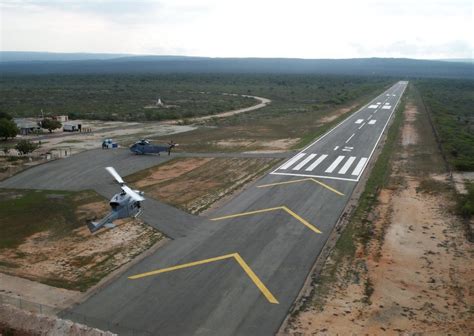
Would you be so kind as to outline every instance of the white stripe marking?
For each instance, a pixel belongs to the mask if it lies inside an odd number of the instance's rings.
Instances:
[[[370,115],[367,119],[368,120],[370,120],[373,116],[374,115]]]
[[[353,136],[354,138],[355,134],[354,132],[346,141],[345,143],[348,143],[352,138]]]
[[[370,120],[368,124],[372,125],[376,123],[376,121],[377,120],[373,119],[371,120]]]
[[[338,158],[324,171],[327,173],[332,173],[334,170],[340,163],[345,157],[346,156],[338,156]]]
[[[315,157],[316,157],[316,154],[310,154],[309,156],[302,161],[291,170],[299,170],[309,162]]]
[[[361,124],[363,121],[363,119],[358,119],[358,120],[354,122],[357,124]]]
[[[299,160],[307,154],[305,153],[299,153],[282,166],[281,165],[280,169],[286,169],[288,168]]]
[[[340,146],[335,146],[334,149],[335,152],[339,147]]]
[[[306,171],[311,171],[319,165],[328,155],[321,155],[318,159],[307,168],[306,167]]]
[[[357,129],[361,129],[366,123],[365,122]]]
[[[332,133],[339,127],[345,123],[349,122],[352,118],[359,114],[367,108],[369,104],[367,104],[355,112],[317,139],[302,150],[302,152],[313,146]],[[406,89],[406,85],[400,85],[400,95],[396,101],[394,108],[390,113],[389,117],[385,123],[383,128],[369,156],[369,160],[371,158],[391,118],[396,108],[400,102],[400,98],[403,94]],[[279,175],[300,176],[305,176],[321,178],[333,179],[351,181],[359,181],[360,176],[355,179],[349,179],[337,177],[327,176],[319,176],[306,174],[282,173],[284,172],[277,173],[278,170],[281,169],[281,165],[269,174]],[[380,96],[376,98],[380,100]]]
[[[374,109],[378,107],[378,105],[371,105],[367,108],[372,109]]]
[[[317,175],[307,174],[295,173],[277,172],[273,172],[269,174],[273,174],[271,175],[291,176],[310,177],[324,179],[338,180],[354,182],[358,182],[358,180],[349,178],[339,177],[327,175],[323,176],[324,175]]]
[[[389,105],[385,105],[387,106],[383,106],[382,109],[391,109],[391,106]]]
[[[368,159],[369,158],[362,157],[364,158],[361,158],[356,167],[352,173],[352,175],[358,176],[362,170],[364,166]]]
[[[350,157],[343,166],[338,173],[341,174],[345,174],[348,170],[356,158],[357,157]]]

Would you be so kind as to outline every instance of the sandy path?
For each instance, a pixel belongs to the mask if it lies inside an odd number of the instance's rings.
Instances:
[[[227,111],[211,115],[187,119],[189,121],[193,123],[209,120],[215,118],[222,118],[231,116],[242,113],[253,111],[265,107],[271,103],[271,100],[267,98],[255,96],[245,95],[240,96],[248,98],[253,98],[259,101],[259,103],[255,105],[245,108],[235,110]],[[163,123],[172,124],[176,124],[181,122],[184,120],[170,120]],[[237,96],[237,94],[233,94],[223,93],[225,95],[232,95]]]

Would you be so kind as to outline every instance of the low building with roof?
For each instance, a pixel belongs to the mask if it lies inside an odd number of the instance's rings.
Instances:
[[[19,130],[19,134],[23,135],[27,135],[33,133],[41,131],[41,128],[37,121],[29,120],[31,119],[19,118],[15,118],[14,121]]]

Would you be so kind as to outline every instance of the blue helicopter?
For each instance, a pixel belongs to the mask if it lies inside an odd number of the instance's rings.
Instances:
[[[143,139],[134,144],[130,147],[130,151],[136,154],[144,155],[145,154],[158,154],[158,156],[160,152],[168,152],[169,156],[173,147],[179,146],[172,141],[171,141],[166,145],[153,145],[149,140]]]

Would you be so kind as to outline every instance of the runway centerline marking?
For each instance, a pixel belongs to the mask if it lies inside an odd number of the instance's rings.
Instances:
[[[300,222],[311,230],[318,234],[322,233],[321,231],[291,210],[288,207],[284,206],[278,206],[280,207],[275,207],[246,212],[229,215],[224,216],[210,219],[210,220],[215,221],[234,218],[239,217],[257,214],[267,212],[279,210],[282,210],[289,214]]]
[[[302,179],[288,181],[280,182],[268,184],[257,186],[258,188],[262,188],[276,186],[288,184],[303,182],[307,181],[311,181],[318,184],[331,191],[341,196],[344,196],[344,194],[324,183],[313,178],[306,178]]]
[[[348,143],[355,135],[355,133],[353,133],[346,141],[345,143]]]
[[[133,280],[138,279],[145,277],[159,274],[204,264],[222,260],[234,258],[234,259],[240,266],[244,270],[247,275],[257,287],[270,303],[277,304],[279,303],[273,295],[253,271],[250,267],[238,253],[229,254],[207,259],[197,261],[165,268],[130,276],[129,279]]]

